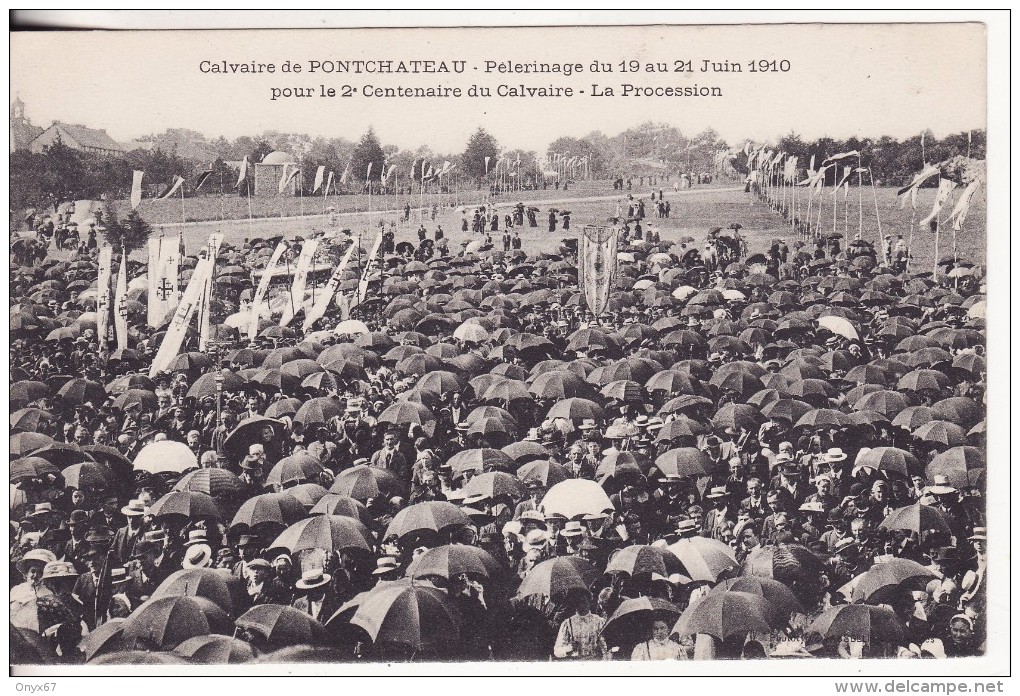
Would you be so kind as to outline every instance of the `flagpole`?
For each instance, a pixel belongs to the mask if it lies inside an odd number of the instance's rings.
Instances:
[[[914,229],[916,217],[916,190],[911,192],[911,211],[910,226],[908,236],[908,245],[905,270],[909,271],[911,259],[912,242],[914,233]]]
[[[182,182],[181,189],[181,197],[182,219],[182,223],[186,223],[185,204],[185,199],[184,186]]]
[[[860,154],[858,154],[858,166],[857,170],[858,176],[858,188],[859,210],[859,227],[858,234],[863,240],[863,193],[861,189],[862,183],[862,159]],[[881,246],[881,236],[878,239],[879,246]]]
[[[941,211],[940,209],[936,216],[935,244],[934,249],[933,279],[937,282],[939,255],[940,238],[941,216]]]
[[[254,237],[253,228],[252,210],[251,195],[251,187],[249,182],[246,178],[247,201],[249,216],[249,230],[250,236]]]
[[[878,229],[878,238],[881,243],[882,237],[882,232],[879,207],[877,197],[877,193],[874,181],[873,172],[870,165],[868,169],[870,183],[873,195],[873,199],[876,213],[876,218]]]

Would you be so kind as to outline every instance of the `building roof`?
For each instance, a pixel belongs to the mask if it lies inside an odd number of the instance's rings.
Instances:
[[[11,147],[13,151],[24,149],[28,149],[29,143],[43,132],[43,128],[31,124],[26,121],[12,121],[10,129],[11,143]]]
[[[57,129],[60,134],[68,136],[82,148],[92,148],[110,151],[123,152],[123,147],[109,136],[104,129],[94,129],[78,124],[70,124],[56,121],[46,130]]]
[[[282,151],[275,151],[268,154],[263,158],[261,163],[269,165],[294,164],[297,161],[289,154]]]

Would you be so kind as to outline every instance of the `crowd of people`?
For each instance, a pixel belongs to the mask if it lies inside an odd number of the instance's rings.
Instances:
[[[253,345],[225,325],[204,353],[192,334],[168,370],[150,377],[148,369],[166,328],[145,326],[145,312],[130,306],[131,348],[100,353],[95,306],[96,251],[85,247],[69,259],[11,261],[11,662],[83,663],[404,660],[665,660],[970,656],[983,652],[986,610],[984,289],[978,273],[932,278],[891,272],[886,259],[824,250],[796,264],[781,239],[758,262],[739,246],[709,266],[684,243],[657,235],[623,239],[617,281],[606,315],[591,317],[577,285],[576,248],[564,243],[557,254],[530,254],[516,241],[407,261],[387,245],[392,268],[351,320],[327,317],[308,335],[267,321]],[[255,271],[264,239],[221,248],[218,264]],[[534,211],[517,206],[512,223],[535,226]]]

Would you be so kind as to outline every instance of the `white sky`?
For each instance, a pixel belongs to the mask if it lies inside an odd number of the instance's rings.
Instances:
[[[384,143],[410,148],[424,144],[439,152],[460,152],[477,125],[488,129],[504,147],[542,150],[559,135],[579,136],[598,128],[610,136],[647,120],[670,123],[690,135],[712,126],[728,141],[771,139],[793,130],[805,138],[891,135],[905,138],[929,127],[938,135],[986,127],[985,28],[979,24],[892,25],[818,25],[642,27],[307,30],[228,32],[36,32],[11,34],[11,98],[19,94],[33,123],[45,127],[54,119],[106,129],[118,141],[174,127],[192,128],[210,137],[254,135],[268,129],[355,140],[372,124]],[[567,99],[427,99],[317,98],[269,101],[270,87],[363,86],[495,85],[563,85],[590,92],[592,83],[617,88],[624,83],[653,86],[709,85],[723,88],[723,98],[598,98],[585,95]],[[469,68],[464,75],[212,75],[199,72],[199,62],[203,60],[275,62],[342,59],[467,60]],[[741,62],[743,74],[624,74],[615,69],[622,59],[668,62],[691,59],[697,71],[703,59]],[[584,72],[573,76],[484,74],[484,60],[583,63]],[[753,59],[790,60],[788,73],[749,74],[746,63]],[[587,69],[594,60],[613,63],[613,74],[591,75]]]

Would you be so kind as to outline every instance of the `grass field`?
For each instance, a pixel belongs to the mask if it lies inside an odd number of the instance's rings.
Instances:
[[[185,216],[209,220],[181,225],[181,200],[142,201],[141,214],[164,234],[175,236],[183,228],[186,247],[193,254],[213,231],[222,231],[227,242],[236,244],[251,236],[304,235],[338,226],[358,231],[374,230],[381,221],[398,221],[397,243],[406,240],[417,243],[419,197],[372,197],[372,211],[367,196],[330,197],[326,203],[336,211],[322,216],[322,199],[252,198],[254,220],[248,221],[247,199],[229,198],[223,201],[225,220],[220,220],[220,198],[216,197],[185,200]],[[779,215],[753,199],[738,182],[724,181],[674,193],[666,184],[662,187],[672,208],[669,220],[656,219],[647,201],[652,188],[646,186],[628,193],[645,199],[650,224],[657,228],[663,240],[673,240],[689,234],[701,242],[710,227],[740,223],[752,252],[763,250],[774,236],[793,241],[796,235]],[[565,192],[561,190],[525,191],[501,196],[492,202],[506,212],[517,200],[540,207],[538,228],[523,227],[524,248],[528,253],[554,252],[564,237],[574,236],[583,224],[602,223],[615,213],[619,199],[625,209],[627,192],[614,192],[609,181],[580,182]],[[877,189],[878,217],[871,188],[863,188],[863,238],[875,242],[884,234],[902,234],[906,241],[910,238],[911,208],[898,208],[894,189]],[[436,221],[424,220],[430,234],[441,223],[453,252],[476,237],[470,231],[462,234],[459,204],[467,208],[486,203],[482,192],[460,192],[458,201],[454,195],[424,197],[427,205],[433,202],[441,206]],[[957,233],[956,244],[959,257],[979,264],[986,260],[986,202],[982,190],[975,199],[964,231]],[[921,272],[933,268],[935,248],[935,236],[915,223],[911,249],[913,256],[912,269]],[[852,238],[857,232],[859,219],[857,190],[850,189],[848,212],[841,195],[836,200],[836,232]],[[813,200],[811,219],[816,222],[821,202],[821,230],[833,230],[833,197],[826,193]],[[549,207],[571,210],[571,230],[548,233],[547,222]],[[931,208],[936,190],[927,188],[919,193],[916,220],[923,218]],[[953,254],[953,230],[944,229],[940,237],[939,257]],[[410,203],[413,210],[410,223],[403,223],[403,204]]]

